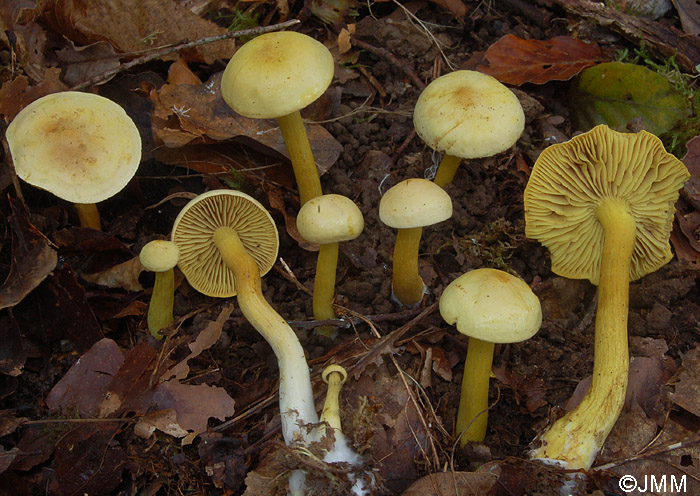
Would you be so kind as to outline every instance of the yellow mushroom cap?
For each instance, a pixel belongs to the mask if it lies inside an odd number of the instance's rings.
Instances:
[[[23,109],[8,126],[6,136],[17,175],[28,183],[46,190],[63,199],[75,203],[97,203],[111,197],[123,189],[136,172],[141,158],[141,139],[137,128],[131,119],[119,105],[106,98],[94,94],[70,91],[45,96],[33,102]]]
[[[179,250],[177,245],[171,241],[163,240],[155,240],[146,244],[142,249],[139,256],[140,261],[144,268],[153,272],[164,272],[173,268],[177,265],[179,258]]]
[[[430,226],[448,219],[452,216],[452,202],[448,193],[431,181],[419,178],[413,178],[402,181],[391,188],[381,197],[379,211],[380,220],[389,227],[401,229]]]
[[[290,31],[263,34],[246,43],[236,51],[227,66],[222,77],[221,86],[223,98],[234,111],[246,117],[267,119],[285,116],[306,107],[320,97],[331,83],[334,73],[333,57],[323,44],[306,35]]]
[[[448,324],[455,325],[460,333],[485,341],[495,343],[510,343],[522,341],[530,338],[539,330],[542,318],[541,308],[539,300],[526,283],[513,275],[496,269],[485,268],[473,270],[464,274],[453,281],[446,287],[439,301],[439,309],[443,318]]]
[[[313,198],[303,205],[299,211],[297,218],[297,227],[303,238],[312,243],[325,244],[347,241],[357,238],[361,233],[364,227],[364,220],[361,212],[355,203],[345,196],[334,194],[328,194]]]
[[[433,149],[457,157],[469,159],[493,156],[513,146],[523,132],[525,119],[523,110],[516,96],[506,87],[493,77],[476,71],[460,70],[441,76],[430,83],[420,95],[415,106],[413,119],[417,134]]]
[[[636,224],[636,237],[630,272],[630,280],[635,280],[665,265],[672,257],[669,241],[679,190],[690,175],[684,164],[666,151],[657,137],[645,131],[637,133],[619,133],[602,124],[564,143],[552,145],[543,151],[534,165],[524,196],[526,235],[540,242],[550,250],[553,272],[565,277],[589,279],[594,285],[599,282],[604,233],[594,211],[603,199],[614,198],[624,200]]]
[[[192,287],[205,295],[217,297],[228,297],[236,295],[236,291],[233,273],[225,264],[213,239],[215,231],[221,227],[229,227],[236,232],[247,251],[257,263],[261,276],[267,273],[273,265],[278,253],[278,233],[273,219],[264,207],[253,198],[239,191],[227,190],[213,190],[198,196],[189,202],[182,210],[175,221],[172,234],[172,241],[177,244],[180,251],[180,258],[178,265]]]

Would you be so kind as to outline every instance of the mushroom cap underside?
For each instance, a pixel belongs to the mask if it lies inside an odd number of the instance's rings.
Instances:
[[[380,220],[389,227],[400,229],[404,229],[429,226],[449,219],[452,215],[452,202],[448,193],[442,188],[431,181],[419,178],[411,178],[397,184],[385,192],[380,201],[379,212]]]
[[[432,149],[465,159],[487,157],[504,151],[513,146],[523,132],[525,120],[522,107],[515,94],[493,77],[476,71],[460,70],[441,76],[430,83],[420,95],[415,106],[413,120],[417,133]]]
[[[637,133],[619,133],[602,124],[564,143],[553,145],[543,151],[534,166],[524,194],[526,235],[540,242],[550,250],[553,272],[565,277],[589,279],[594,285],[599,283],[602,248],[605,236],[602,226],[596,216],[596,209],[605,199],[614,199],[623,201],[636,224],[635,241],[630,272],[630,280],[635,280],[660,268],[672,258],[669,241],[679,190],[690,175],[684,164],[666,151],[657,137],[645,131]]]
[[[510,343],[522,341],[530,338],[540,329],[542,314],[539,300],[526,283],[517,277],[497,269],[484,268],[470,271],[455,279],[445,288],[439,302],[439,310],[445,322],[456,326],[459,332],[470,337],[493,343]]]
[[[320,97],[331,83],[334,73],[333,57],[323,44],[306,35],[289,31],[263,34],[246,43],[238,49],[228,64],[222,77],[221,86],[223,98],[234,111],[246,117],[268,119],[282,117],[304,108]]]
[[[229,227],[235,231],[248,253],[256,262],[262,276],[271,269],[277,257],[279,244],[276,226],[271,216],[261,204],[248,195],[239,191],[229,190],[213,190],[198,196],[189,202],[182,210],[175,221],[171,238],[178,246],[180,253],[179,267],[192,287],[205,295],[217,297],[228,297],[237,295],[233,273],[226,265],[214,241],[214,234],[219,227]]]
[[[111,197],[123,189],[135,174],[141,160],[141,138],[136,125],[120,106],[108,99],[95,94],[72,91],[66,91],[45,96],[31,103],[18,114],[7,128],[6,136],[17,175],[29,184],[48,191],[65,200],[75,203],[97,203]]]

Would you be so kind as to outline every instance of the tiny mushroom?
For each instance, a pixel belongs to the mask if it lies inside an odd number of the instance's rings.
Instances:
[[[74,203],[79,215],[82,227],[101,229],[100,217],[95,204],[112,196],[122,190],[135,174],[141,160],[141,141],[139,132],[132,120],[120,106],[108,99],[94,94],[71,91],[65,91],[48,95],[38,99],[20,111],[7,128],[6,137],[16,172],[20,178],[32,185],[46,190],[63,199]]]
[[[578,406],[556,421],[537,439],[531,456],[538,459],[553,460],[570,469],[589,469],[621,412],[625,398],[629,366],[627,331],[629,283],[661,267],[672,258],[669,239],[680,189],[690,175],[683,163],[667,152],[657,137],[645,131],[637,133],[620,133],[601,125],[566,142],[551,146],[543,151],[535,163],[524,194],[526,235],[541,242],[550,252],[553,272],[565,277],[587,279],[599,286],[595,325],[593,374],[590,388]]]
[[[357,238],[361,233],[364,227],[364,220],[361,212],[354,202],[345,196],[334,194],[326,194],[312,199],[303,205],[297,216],[297,227],[303,238],[312,243],[316,243],[320,245],[317,263],[313,297],[314,319],[319,320],[335,319],[335,314],[332,304],[334,293],[339,242],[347,241]],[[317,327],[317,333],[330,337],[334,337],[336,333],[336,328],[332,326]]]
[[[155,273],[155,280],[147,317],[148,328],[152,335],[158,339],[162,338],[160,331],[173,323],[174,284],[174,268],[177,264],[179,259],[179,250],[175,243],[165,240],[155,240],[146,244],[142,249],[139,256],[140,261],[144,268]]]
[[[434,177],[434,182],[442,187],[451,184],[462,159],[468,159],[488,157],[504,151],[512,146],[523,132],[525,119],[523,110],[516,96],[506,87],[493,77],[479,72],[467,70],[459,70],[442,76],[431,82],[420,95],[415,106],[413,119],[416,132],[430,148],[445,154]]]
[[[426,289],[418,269],[418,257],[422,228],[447,220],[452,216],[452,203],[448,194],[433,182],[424,179],[414,178],[402,181],[388,190],[381,199],[379,209],[380,220],[389,227],[398,229],[393,255],[392,289],[394,297],[404,305],[413,306],[421,302]]]
[[[328,386],[326,398],[320,418],[321,422],[327,422],[332,429],[341,430],[341,426],[339,400],[339,396],[341,388],[347,378],[347,372],[341,365],[329,365],[322,371],[322,379]]]
[[[540,328],[542,316],[539,300],[526,283],[509,273],[495,269],[485,268],[470,271],[455,279],[446,287],[439,301],[439,310],[444,320],[449,324],[454,324],[459,332],[469,337],[469,341],[462,382],[460,402],[456,424],[456,433],[462,447],[469,441],[481,442],[485,439],[488,417],[488,391],[495,343],[512,343],[526,340],[533,336]]]
[[[332,55],[324,45],[308,36],[297,32],[274,32],[261,35],[246,43],[236,51],[225,69],[221,82],[222,97],[235,112],[247,117],[262,119],[276,118],[288,151],[299,190],[302,205],[312,198],[322,194],[319,175],[300,113],[300,110],[312,103],[322,95],[331,83],[334,73],[334,64]]]

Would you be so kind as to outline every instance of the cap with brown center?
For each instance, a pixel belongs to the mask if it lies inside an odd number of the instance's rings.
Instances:
[[[214,242],[214,233],[220,228],[226,227],[235,231],[248,253],[254,258],[262,276],[270,270],[276,259],[279,245],[277,229],[271,216],[261,204],[249,196],[238,191],[228,190],[215,190],[203,194],[190,201],[182,210],[175,221],[171,239],[179,246],[180,258],[178,265],[190,284],[198,291],[209,296],[220,297],[229,297],[237,294],[232,271],[227,267]]]
[[[526,235],[539,241],[550,250],[553,272],[565,277],[587,279],[598,285],[604,236],[603,228],[596,215],[596,210],[603,200],[613,198],[624,201],[636,223],[635,241],[630,270],[630,280],[636,280],[666,264],[672,257],[669,241],[679,189],[688,177],[688,171],[682,162],[667,152],[657,137],[645,131],[638,133],[618,133],[601,124],[588,132],[578,136],[565,143],[549,146],[539,157],[524,193]]]
[[[76,203],[96,203],[111,197],[124,188],[137,170],[141,156],[141,140],[138,130],[132,120],[119,105],[106,98],[94,94],[70,91],[45,96],[33,102],[22,110],[9,125],[6,134],[17,175],[30,184],[48,191],[63,199]]]

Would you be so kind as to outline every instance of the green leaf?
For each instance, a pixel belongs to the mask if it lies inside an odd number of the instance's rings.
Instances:
[[[606,124],[610,127],[619,131],[625,131],[628,123],[636,118],[641,118],[644,129],[657,135],[669,130],[677,123],[688,116],[688,110],[684,98],[676,92],[670,82],[662,76],[642,66],[619,62],[602,63],[585,70],[577,77],[572,86],[570,103],[572,111],[572,119],[577,129],[586,131],[599,124]]]

